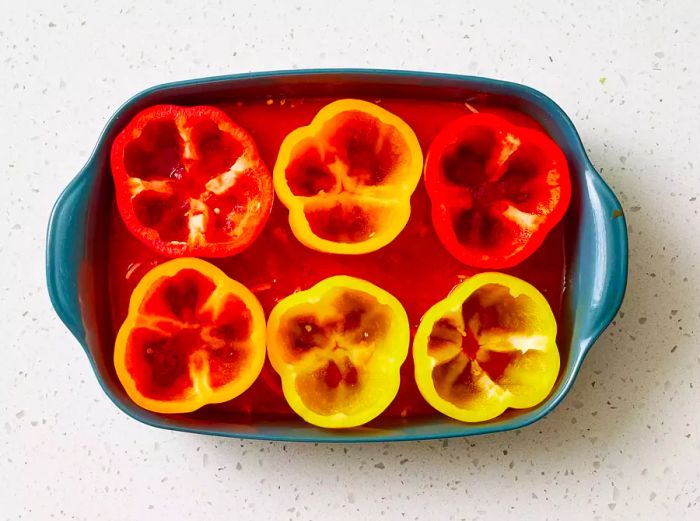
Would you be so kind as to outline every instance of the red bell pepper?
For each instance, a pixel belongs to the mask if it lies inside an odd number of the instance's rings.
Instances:
[[[111,151],[111,167],[115,185],[117,205],[124,222],[133,235],[155,251],[171,257],[186,256],[222,257],[232,255],[247,247],[260,233],[269,215],[273,199],[272,176],[261,159],[254,141],[246,131],[237,125],[221,110],[208,106],[183,107],[172,105],[156,105],[148,108],[135,116],[114,140]]]
[[[549,232],[565,215],[571,196],[571,185],[566,158],[558,145],[543,132],[536,129],[517,126],[497,115],[478,113],[461,117],[441,130],[429,148],[424,173],[426,186],[432,205],[431,216],[436,233],[445,247],[455,258],[468,265],[489,269],[512,267],[530,256],[542,243]]]

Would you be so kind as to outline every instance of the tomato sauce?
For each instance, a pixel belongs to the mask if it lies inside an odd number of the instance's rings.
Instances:
[[[393,294],[405,306],[413,335],[424,312],[435,303],[444,298],[455,285],[479,270],[461,264],[446,251],[436,236],[431,222],[429,200],[421,181],[411,200],[411,216],[407,225],[394,241],[380,250],[362,255],[334,255],[311,250],[300,244],[290,230],[287,219],[289,211],[278,201],[274,202],[270,218],[261,234],[250,247],[234,257],[207,260],[217,265],[232,278],[246,285],[258,297],[267,315],[279,300],[299,289],[306,289],[328,276],[343,274],[366,279]],[[334,99],[329,98],[299,99],[292,98],[226,103],[217,105],[252,135],[267,166],[272,171],[279,146],[286,135],[299,126],[307,125],[319,109]],[[107,272],[113,339],[126,315],[130,293],[147,270],[168,259],[153,252],[134,238],[126,229],[113,202],[110,210]],[[295,416],[284,399],[279,378],[267,361],[260,377],[245,393],[230,402],[206,406],[190,416],[220,422],[269,420]],[[564,224],[560,222],[533,255],[515,268],[502,270],[530,282],[544,294],[558,319],[564,286],[565,263]],[[425,154],[433,138],[444,125],[456,118],[470,112],[471,107],[463,103],[402,99],[369,99],[401,117],[414,130]],[[438,414],[423,400],[414,381],[411,351],[401,369],[401,387],[395,400],[375,422],[385,418],[414,417]],[[515,120],[518,125],[539,126],[527,116],[500,108],[475,105],[476,110],[499,113]]]

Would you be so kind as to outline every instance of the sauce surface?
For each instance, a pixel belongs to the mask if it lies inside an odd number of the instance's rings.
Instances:
[[[366,279],[393,294],[403,305],[408,315],[413,336],[423,313],[435,303],[443,299],[456,284],[480,270],[461,264],[444,249],[433,229],[428,198],[421,180],[411,199],[411,216],[407,225],[395,240],[380,250],[362,255],[339,255],[322,253],[307,248],[299,243],[289,228],[287,210],[278,200],[274,201],[271,215],[262,233],[250,247],[234,257],[207,260],[218,266],[232,278],[244,284],[257,296],[267,316],[278,300],[300,289],[306,289],[328,276],[343,274]],[[217,105],[252,135],[268,168],[272,171],[279,146],[286,135],[299,126],[307,125],[319,109],[333,98],[301,99],[292,98],[226,103]],[[127,231],[113,201],[108,222],[109,243],[107,274],[113,339],[125,317],[132,290],[147,271],[168,259],[151,251]],[[267,360],[260,376],[244,394],[229,402],[207,406],[189,415],[220,422],[269,420],[296,416],[284,400],[279,378]],[[564,222],[555,227],[535,254],[514,268],[500,271],[520,277],[537,287],[547,299],[555,316],[559,319],[565,273]],[[425,155],[434,136],[447,123],[471,111],[464,103],[401,99],[369,99],[401,117],[415,132]],[[414,381],[411,351],[401,369],[401,386],[397,396],[387,410],[378,418],[429,416],[439,414],[423,400]],[[494,107],[476,106],[477,110],[504,115],[519,125],[539,126],[525,115]]]

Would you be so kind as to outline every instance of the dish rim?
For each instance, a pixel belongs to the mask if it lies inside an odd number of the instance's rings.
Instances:
[[[232,438],[291,442],[346,443],[409,441],[459,437],[519,429],[540,420],[556,408],[570,390],[592,345],[612,321],[623,301],[627,280],[628,249],[625,219],[620,202],[589,160],[577,131],[569,117],[553,100],[536,89],[518,83],[483,77],[444,73],[403,70],[348,68],[326,68],[251,72],[175,81],[149,87],[131,97],[116,110],[106,123],[86,163],[58,197],[49,218],[46,248],[46,272],[49,297],[57,314],[86,352],[94,373],[102,389],[117,407],[133,418],[151,426],[177,431],[215,435]],[[575,335],[573,320],[569,363],[563,367],[561,379],[553,394],[533,409],[502,421],[472,424],[460,423],[462,428],[446,432],[392,434],[379,432],[360,436],[356,430],[336,431],[308,427],[308,436],[270,432],[233,432],[215,427],[207,429],[174,423],[171,418],[144,411],[134,404],[126,403],[112,393],[89,351],[82,321],[78,291],[78,268],[59,261],[70,255],[77,257],[61,239],[69,231],[74,232],[76,208],[89,200],[91,184],[96,175],[95,163],[111,132],[126,110],[147,97],[183,88],[211,86],[244,80],[282,79],[300,76],[320,76],[324,75],[384,79],[412,79],[431,82],[448,81],[459,83],[473,91],[513,96],[535,105],[552,118],[552,123],[560,129],[570,151],[569,161],[576,160],[592,204],[596,194],[599,206],[590,211],[603,231],[595,236],[596,241],[605,241],[604,256],[596,256],[596,266],[581,266],[582,270],[592,270],[594,280],[600,280],[600,262],[605,263],[603,274],[612,287],[604,286],[596,309],[603,310],[588,323],[583,337]],[[577,353],[573,358],[573,344],[578,343]],[[605,216],[609,212],[613,213],[609,223]],[[256,422],[252,425],[262,425],[270,422]]]

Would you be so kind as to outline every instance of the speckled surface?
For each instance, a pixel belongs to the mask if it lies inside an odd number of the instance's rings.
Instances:
[[[464,7],[465,2],[423,2],[421,7],[374,2],[259,3],[226,8],[227,2],[122,3],[110,2],[12,2],[4,5],[0,25],[0,168],[4,176],[0,192],[3,240],[0,246],[0,322],[4,340],[0,379],[0,519],[267,519],[357,518],[418,519],[683,519],[700,519],[700,418],[697,405],[700,382],[700,285],[698,229],[700,225],[700,161],[696,155],[700,138],[700,4],[691,0],[674,2],[641,1],[514,4],[489,2],[480,8]],[[332,66],[406,68],[484,75],[526,83],[552,96],[575,121],[592,160],[623,201],[629,224],[631,261],[628,294],[617,319],[592,350],[571,393],[553,414],[527,429],[496,435],[446,441],[356,446],[322,446],[238,441],[161,431],[141,425],[117,410],[101,391],[80,348],[53,313],[45,290],[43,248],[48,213],[57,195],[84,163],[107,117],[130,95],[151,84],[192,77],[256,70]]]

